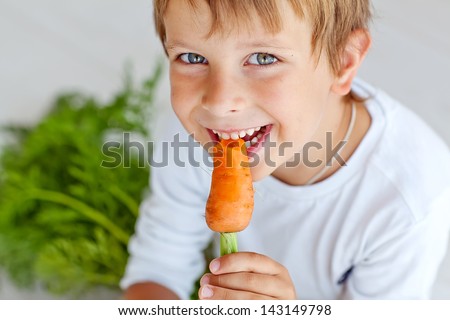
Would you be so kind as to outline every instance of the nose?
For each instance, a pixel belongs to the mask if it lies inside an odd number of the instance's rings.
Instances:
[[[202,107],[218,117],[223,117],[241,111],[244,106],[244,100],[241,94],[243,91],[242,85],[238,78],[225,70],[211,70],[206,82],[204,94],[202,98]]]

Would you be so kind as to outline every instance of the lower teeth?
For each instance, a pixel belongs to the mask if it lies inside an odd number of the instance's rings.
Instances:
[[[251,146],[255,146],[263,136],[264,131],[265,133],[266,127],[262,127],[264,128],[261,128],[260,133],[256,136],[252,138],[254,139],[245,142],[246,147],[249,148]]]
[[[252,146],[254,146],[258,143],[258,139],[256,137],[254,138],[250,141],[246,141],[245,144],[247,148],[248,148]]]

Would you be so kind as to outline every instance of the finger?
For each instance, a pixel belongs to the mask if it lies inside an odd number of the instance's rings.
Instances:
[[[201,278],[200,283],[202,286],[207,284],[218,287],[241,291],[251,292],[257,294],[268,296],[279,299],[287,295],[291,287],[289,282],[285,281],[282,277],[261,274],[248,272],[241,272],[239,273],[232,273],[220,275],[206,274]]]
[[[200,287],[198,294],[200,299],[205,300],[203,299],[210,300],[274,300],[274,298],[272,297],[254,293],[224,288],[214,286],[210,285],[205,285]]]
[[[229,254],[216,259],[212,260],[209,266],[211,272],[216,275],[220,274],[240,272],[251,272],[269,275],[278,275],[285,274],[287,270],[281,264],[266,256],[260,254],[249,252],[239,252],[237,253]]]

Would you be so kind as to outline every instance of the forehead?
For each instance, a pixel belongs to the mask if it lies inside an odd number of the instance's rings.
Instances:
[[[242,0],[238,1],[220,0],[213,1],[199,0],[170,0],[165,10],[163,20],[164,20],[166,40],[170,40],[171,34],[181,32],[188,36],[202,37],[206,40],[212,37],[224,38],[234,34],[244,35],[248,37],[271,34],[272,36],[291,26],[293,22],[300,22],[303,18],[303,12],[289,4],[295,2],[291,0]]]

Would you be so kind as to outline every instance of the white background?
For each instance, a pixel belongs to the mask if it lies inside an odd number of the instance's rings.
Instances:
[[[0,0],[0,125],[8,123],[34,123],[45,113],[50,101],[58,92],[75,89],[94,94],[103,99],[107,98],[121,86],[124,66],[127,61],[133,64],[136,81],[150,74],[162,51],[153,29],[151,0],[79,0],[75,1],[47,0]],[[373,48],[360,72],[361,77],[391,94],[416,112],[428,123],[450,144],[450,0],[373,0],[376,13],[372,29],[374,40]],[[450,299],[450,253],[443,264],[434,292],[434,297]],[[41,291],[21,291],[14,289],[3,275],[0,279],[0,298],[46,298]],[[168,95],[168,80],[165,76],[158,96],[159,108],[169,108]],[[115,294],[106,293],[97,297],[107,297]]]

